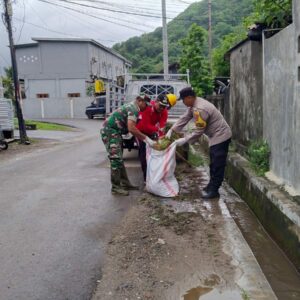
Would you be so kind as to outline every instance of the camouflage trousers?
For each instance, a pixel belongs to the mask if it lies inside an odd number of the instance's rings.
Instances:
[[[106,148],[111,165],[111,169],[114,170],[120,170],[124,166],[122,148],[122,138],[121,134],[118,130],[111,128],[105,127],[100,130],[102,140]]]

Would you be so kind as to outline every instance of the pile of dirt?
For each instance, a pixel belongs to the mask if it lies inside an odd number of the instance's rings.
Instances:
[[[178,170],[181,188],[181,195],[174,199],[162,199],[145,193],[141,195],[137,205],[132,208],[115,231],[107,249],[107,256],[99,283],[93,299],[101,300],[112,299],[116,300],[149,299],[153,300],[172,299],[199,299],[199,296],[209,292],[217,285],[226,286],[233,282],[234,270],[229,258],[222,250],[221,234],[218,229],[223,227],[223,220],[217,216],[213,216],[207,210],[207,205],[199,197],[199,182],[205,183],[206,174],[202,171],[194,170],[185,166]]]

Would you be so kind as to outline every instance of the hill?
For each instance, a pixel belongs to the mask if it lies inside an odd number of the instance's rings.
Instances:
[[[139,72],[157,72],[161,70],[163,65],[162,42],[162,28],[160,27],[150,33],[144,34],[139,37],[134,37],[124,42],[114,45],[113,48],[128,59],[133,62],[133,68]],[[243,18],[249,15],[253,12],[253,0],[214,0],[212,3],[212,17],[213,39],[213,47],[217,47],[224,36],[234,31],[234,28],[242,22]],[[179,40],[185,37],[190,26],[194,23],[201,26],[206,29],[208,28],[208,0],[204,0],[192,4],[183,12],[170,22],[168,24],[169,50],[169,64],[177,62],[181,52]]]

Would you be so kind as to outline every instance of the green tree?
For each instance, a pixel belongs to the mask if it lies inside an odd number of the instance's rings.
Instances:
[[[229,34],[224,37],[219,47],[215,48],[213,51],[212,57],[213,63],[213,72],[214,76],[230,76],[230,65],[229,60],[225,60],[225,54],[235,45],[242,40],[246,38],[246,31],[245,29],[244,31],[242,27],[238,27],[235,32]]]
[[[191,83],[197,94],[197,95],[202,96],[211,93],[213,86],[208,59],[207,59],[205,54],[205,50],[207,43],[207,32],[201,27],[193,23],[188,32],[187,37],[181,40],[180,42],[182,46],[182,55],[180,58],[180,71],[184,74],[188,68],[190,71],[190,75]]]
[[[141,69],[145,69],[144,64],[151,66],[151,72],[162,71],[156,69],[162,65],[162,28],[160,27],[149,33],[141,35],[140,37],[134,37],[122,43],[115,44],[113,48],[128,59],[133,62],[133,71],[137,71]],[[213,40],[213,47],[218,47],[224,36],[232,32],[242,21],[244,17],[250,15],[253,11],[253,0],[212,0]],[[182,52],[182,47],[178,41],[186,37],[188,28],[194,23],[207,29],[208,19],[208,0],[204,0],[193,3],[183,12],[176,17],[172,21],[168,22],[168,34],[170,63],[178,62]],[[208,52],[206,46],[206,54]]]
[[[260,21],[266,23],[269,27],[274,28],[284,28],[292,22],[292,0],[254,0],[255,12],[260,15]]]
[[[12,67],[8,67],[10,68],[4,68],[5,74],[4,78],[3,76],[2,78],[4,90],[4,96],[5,98],[14,100],[14,89],[13,78]]]

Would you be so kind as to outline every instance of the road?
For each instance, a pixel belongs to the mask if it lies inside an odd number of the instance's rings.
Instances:
[[[133,202],[134,197],[120,198],[111,196],[109,179],[110,173],[104,147],[99,138],[100,121],[95,120],[78,120],[68,122],[79,127],[82,131],[62,134],[58,134],[60,142],[49,149],[38,150],[3,161],[0,155],[0,267],[0,300],[33,300],[38,299],[45,300],[49,299],[62,300],[90,299],[98,278],[100,278],[104,247],[110,236],[114,225],[118,223]],[[129,162],[131,175],[135,174],[135,183],[138,183],[140,174],[135,169],[136,163]]]

